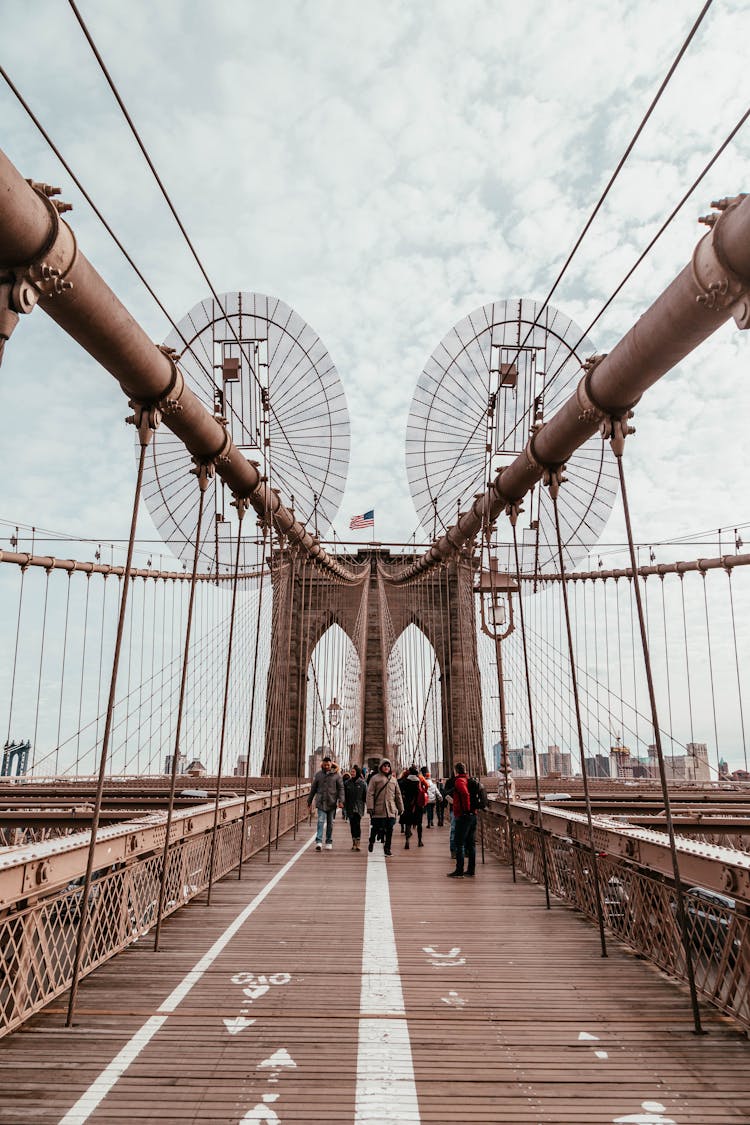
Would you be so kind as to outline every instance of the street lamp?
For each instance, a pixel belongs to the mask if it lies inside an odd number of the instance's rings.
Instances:
[[[489,569],[480,571],[478,583],[475,590],[480,600],[480,615],[482,632],[495,642],[500,718],[501,754],[504,796],[508,802],[510,798],[510,769],[508,747],[507,718],[501,645],[514,629],[512,594],[519,592],[519,586],[510,575],[499,571],[496,558],[491,556],[488,561]]]
[[[327,708],[329,719],[329,725],[331,733],[331,747],[335,754],[335,747],[334,732],[340,725],[342,708],[335,696]]]

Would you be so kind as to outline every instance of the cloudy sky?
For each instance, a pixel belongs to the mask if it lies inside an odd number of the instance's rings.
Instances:
[[[480,304],[514,296],[542,300],[701,8],[698,2],[595,0],[563,2],[354,3],[299,0],[133,3],[81,0],[80,10],[218,291],[251,290],[278,296],[298,311],[323,339],[345,387],[351,417],[352,463],[336,531],[347,539],[350,516],[374,507],[379,539],[405,540],[418,525],[404,470],[405,427],[413,390],[425,361],[451,325]],[[103,541],[125,537],[133,479],[132,433],[122,423],[126,405],[115,383],[38,311],[18,325],[0,373],[6,471],[1,518]],[[2,63],[176,320],[208,293],[140,154],[67,2],[10,0],[3,23]],[[747,0],[715,0],[552,302],[585,328],[748,105]],[[637,538],[646,543],[750,522],[743,419],[750,409],[749,341],[731,322],[642,401],[628,454]],[[155,340],[165,339],[169,326],[9,90],[0,84],[2,147],[25,176],[61,184],[81,248]],[[591,334],[598,351],[607,351],[690,258],[711,199],[747,189],[750,126],[745,126]],[[614,513],[604,543],[622,543],[622,519]],[[672,554],[717,553],[707,545]]]

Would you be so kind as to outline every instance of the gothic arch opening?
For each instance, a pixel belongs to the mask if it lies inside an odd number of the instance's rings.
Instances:
[[[423,630],[412,623],[403,630],[391,648],[386,667],[386,718],[387,740],[392,757],[403,767],[415,763],[420,766],[427,766],[438,775],[443,774],[443,733],[444,725],[442,681],[440,664],[436,651]]]
[[[314,773],[324,755],[328,754],[344,768],[353,762],[361,763],[362,741],[362,695],[360,662],[354,643],[336,622],[325,630],[315,646],[307,666],[306,754],[309,771]]]

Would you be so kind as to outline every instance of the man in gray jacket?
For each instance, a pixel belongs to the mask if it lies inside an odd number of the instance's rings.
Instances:
[[[332,849],[333,822],[336,808],[343,806],[344,796],[344,789],[342,776],[338,770],[333,770],[331,756],[325,756],[322,761],[320,770],[315,774],[307,800],[309,808],[315,799],[317,814],[316,851],[323,850],[323,829],[325,825],[325,846],[327,851]]]

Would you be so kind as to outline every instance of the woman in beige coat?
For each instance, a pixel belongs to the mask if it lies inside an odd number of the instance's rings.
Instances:
[[[390,761],[384,758],[380,763],[377,773],[368,786],[366,807],[371,819],[368,851],[372,853],[376,839],[379,835],[384,841],[384,854],[390,857],[393,828],[397,817],[404,811],[403,798],[397,781],[393,775]]]

